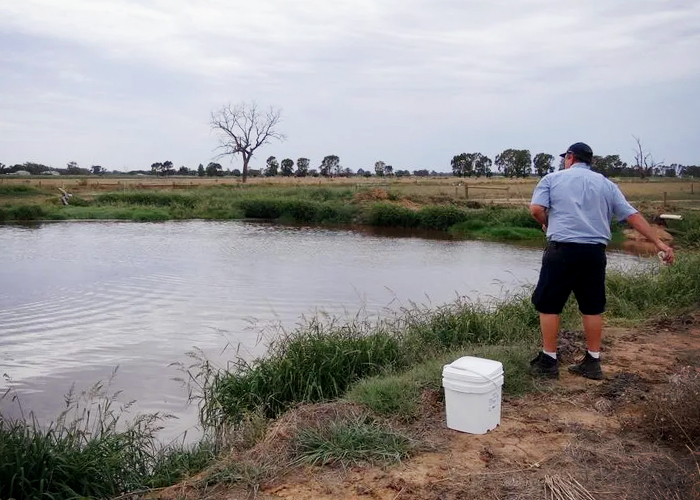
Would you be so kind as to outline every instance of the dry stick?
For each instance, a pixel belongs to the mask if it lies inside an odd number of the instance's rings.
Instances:
[[[393,500],[397,500],[398,498],[404,490],[404,488],[401,488],[401,489],[394,498]]]
[[[140,490],[132,491],[113,498],[110,500],[120,500],[125,499],[130,497],[142,495],[148,493],[153,493],[167,489],[168,487],[163,487],[159,488],[145,489]]]
[[[675,417],[672,412],[668,411],[667,412],[678,426],[688,440],[691,445],[695,446],[695,444],[683,427],[678,421]]]

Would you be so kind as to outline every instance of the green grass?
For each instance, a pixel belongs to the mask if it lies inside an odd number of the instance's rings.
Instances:
[[[339,421],[333,422],[326,426],[318,428],[311,427],[302,430],[296,437],[296,454],[299,462],[315,465],[341,464],[347,466],[362,463],[396,463],[409,457],[413,448],[411,440],[404,435],[386,428],[371,420],[361,417],[347,421]]]
[[[9,221],[34,221],[43,219],[47,217],[48,211],[42,206],[35,204],[26,204],[24,205],[20,205],[0,207],[0,222]]]
[[[66,397],[67,408],[51,425],[41,426],[31,416],[17,420],[0,419],[0,498],[32,499],[37,498],[62,499],[114,497],[128,492],[169,485],[203,468],[215,458],[215,449],[206,441],[192,447],[178,445],[160,446],[155,435],[163,420],[158,414],[141,415],[129,422],[120,421],[126,408],[113,408],[113,397],[105,395],[103,386],[98,384],[77,398],[70,394]],[[3,404],[11,403],[6,399]]]
[[[683,214],[683,220],[679,221],[668,221],[669,227],[669,232],[671,232],[679,243],[685,247],[691,247],[695,248],[700,247],[700,214],[693,212],[687,212]]]
[[[472,346],[448,352],[427,360],[405,371],[380,375],[361,380],[352,386],[345,395],[346,400],[365,406],[375,414],[385,417],[396,417],[404,421],[410,422],[420,416],[422,392],[426,390],[440,392],[442,385],[442,368],[447,364],[462,356],[475,356],[500,361],[504,367],[505,379],[503,389],[504,393],[513,396],[520,396],[535,389],[535,382],[529,374],[527,369],[533,353],[533,345],[528,343],[505,346]]]
[[[40,190],[32,186],[28,185],[0,185],[0,196],[4,195],[17,196],[34,195],[42,193]]]
[[[608,314],[612,317],[635,320],[648,318],[655,315],[672,314],[680,310],[700,304],[700,256],[696,253],[685,254],[680,253],[675,264],[654,270],[634,272],[614,272],[608,274],[607,283],[608,298],[607,307]]]
[[[388,366],[402,362],[398,338],[381,332],[371,333],[360,323],[339,326],[313,321],[303,329],[292,335],[279,338],[271,345],[265,358],[249,362],[239,357],[229,372],[216,373],[214,379],[206,382],[205,397],[208,403],[204,408],[203,421],[215,425],[222,420],[237,422],[246,412],[260,410],[268,417],[275,417],[297,402],[313,402],[333,399],[342,395],[350,384],[361,378],[377,374]]]

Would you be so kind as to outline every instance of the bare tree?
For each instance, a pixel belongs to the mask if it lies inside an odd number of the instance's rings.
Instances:
[[[656,163],[651,153],[643,149],[640,138],[633,135],[633,137],[637,145],[635,152],[635,168],[639,173],[641,178],[643,179],[648,176],[658,174],[658,170],[663,166],[664,162]]]
[[[250,159],[258,148],[269,143],[271,139],[282,141],[287,137],[276,130],[281,118],[281,109],[272,107],[265,112],[261,112],[255,103],[247,103],[243,102],[234,106],[228,105],[224,106],[219,110],[211,113],[211,127],[219,134],[220,144],[217,149],[221,150],[218,158],[240,154],[243,160],[242,182],[246,182],[248,174],[248,167]]]

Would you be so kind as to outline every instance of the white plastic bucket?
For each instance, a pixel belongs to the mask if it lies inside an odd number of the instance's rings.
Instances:
[[[504,379],[502,362],[475,357],[465,356],[443,367],[443,386],[445,390],[446,419],[448,428],[472,434],[483,434],[499,425],[501,414],[501,391]]]

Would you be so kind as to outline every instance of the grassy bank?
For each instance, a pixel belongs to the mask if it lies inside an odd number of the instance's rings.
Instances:
[[[61,205],[56,197],[40,200],[23,197],[12,197],[11,201],[0,205],[0,222],[54,220],[127,220],[141,222],[192,219],[260,219],[299,224],[355,225],[448,231],[456,237],[504,240],[543,240],[542,232],[524,208],[501,207],[497,206],[482,207],[477,203],[450,203],[403,206],[398,198],[385,193],[377,199],[376,194],[346,188],[310,187],[219,187],[193,189],[182,192],[170,191],[129,191],[98,194],[88,197],[72,196],[69,207]],[[28,186],[5,186],[20,189],[26,195],[40,192]]]
[[[194,219],[228,220],[233,219],[262,219],[284,223],[344,226],[355,225],[395,228],[429,230],[449,232],[453,237],[505,241],[544,241],[544,236],[539,226],[529,215],[524,198],[519,206],[486,204],[457,197],[403,195],[401,190],[391,188],[387,191],[346,185],[336,186],[235,185],[191,188],[182,190],[143,190],[78,193],[70,199],[70,206],[64,206],[53,192],[28,185],[3,185],[0,190],[0,222],[55,220],[123,220],[141,222]],[[685,245],[700,245],[700,217],[691,211],[681,211],[686,219],[671,226],[678,241]],[[621,243],[623,239],[620,225],[613,225],[613,243]],[[650,217],[657,213],[648,207]]]
[[[213,425],[240,420],[248,411],[261,411],[271,419],[298,403],[310,403],[342,397],[356,382],[372,377],[392,376],[395,395],[412,394],[405,385],[439,387],[439,364],[433,361],[457,352],[479,354],[488,351],[489,355],[507,364],[505,392],[519,393],[526,390],[529,380],[525,375],[526,357],[534,352],[539,337],[538,318],[526,292],[497,304],[458,302],[435,309],[412,308],[393,318],[374,322],[357,319],[340,324],[313,321],[302,328],[273,342],[266,356],[250,362],[239,359],[233,369],[210,374],[205,384],[205,399],[202,413],[203,421]],[[662,314],[669,314],[700,302],[700,254],[682,256],[675,266],[629,274],[611,273],[608,280],[608,319],[634,321]],[[576,327],[579,319],[572,299],[563,314],[563,327]],[[428,362],[428,367],[418,368],[418,375],[406,375],[405,371]],[[426,377],[424,369],[433,374]]]

